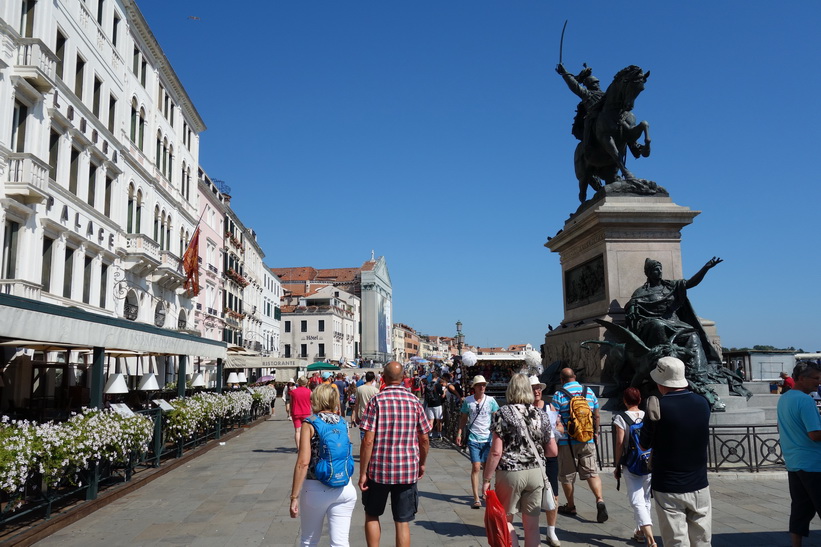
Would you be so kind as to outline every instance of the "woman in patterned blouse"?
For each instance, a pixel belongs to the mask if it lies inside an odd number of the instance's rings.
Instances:
[[[552,457],[558,454],[557,444],[551,434],[551,425],[545,414],[533,406],[534,398],[528,375],[519,373],[511,378],[506,393],[507,403],[496,413],[491,427],[492,433],[491,450],[484,472],[484,492],[490,488],[491,478],[495,471],[497,494],[507,513],[512,544],[518,546],[518,538],[512,523],[515,514],[521,512],[525,539],[525,547],[534,547],[540,545],[539,521],[544,480],[540,463],[546,457]],[[528,438],[532,440],[537,452],[532,451]]]

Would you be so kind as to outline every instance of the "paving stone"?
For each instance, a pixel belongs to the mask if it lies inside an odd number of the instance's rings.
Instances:
[[[182,545],[213,547],[229,545],[293,547],[299,544],[299,520],[289,517],[289,497],[296,451],[293,447],[293,424],[279,416],[246,430],[225,444],[208,452],[41,541],[38,545],[68,547],[107,547],[111,545],[167,546]],[[714,511],[714,547],[788,546],[789,497],[785,472],[765,472],[757,474],[737,473],[710,474]],[[437,447],[430,450],[426,475],[419,481],[420,509],[411,527],[412,544],[422,546],[473,547],[485,545],[484,511],[471,509],[470,463],[464,454],[454,449]],[[557,532],[563,546],[623,546],[632,544],[633,518],[624,490],[616,491],[611,469],[601,472],[610,520],[602,524],[595,522],[595,499],[585,483],[576,483],[577,517],[559,516]],[[353,513],[349,544],[364,546],[364,513],[359,501]],[[809,547],[821,547],[821,520],[813,521],[811,535],[803,544]],[[394,543],[389,507],[382,518],[384,546]],[[327,525],[319,546],[328,546]],[[355,453],[360,441],[354,431]],[[547,527],[543,518],[541,530],[543,538]],[[515,519],[522,540],[520,518]]]

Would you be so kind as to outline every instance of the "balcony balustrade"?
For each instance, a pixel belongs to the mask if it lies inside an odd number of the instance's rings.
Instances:
[[[18,50],[18,58],[15,73],[24,78],[39,91],[44,93],[53,89],[56,71],[57,56],[48,48],[42,40],[31,38],[21,38]]]
[[[131,271],[137,276],[144,277],[153,272],[163,264],[163,259],[161,256],[159,246],[154,240],[143,234],[128,234],[126,237],[126,254],[123,260],[124,268]]]
[[[169,289],[174,290],[182,286],[187,278],[180,267],[180,260],[173,252],[166,250],[161,250],[160,255],[161,263],[153,274],[153,281],[158,283],[162,286]]]
[[[0,293],[35,300],[40,300],[41,292],[41,288],[40,284],[32,283],[28,281],[17,279],[6,279],[4,280],[0,280]]]
[[[24,204],[42,203],[47,199],[48,175],[49,165],[31,153],[14,153],[9,155],[8,179],[5,183],[5,193]]]

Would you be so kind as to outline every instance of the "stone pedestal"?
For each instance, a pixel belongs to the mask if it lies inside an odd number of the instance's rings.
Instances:
[[[665,279],[679,279],[683,278],[680,245],[682,227],[689,225],[700,212],[675,204],[670,197],[605,195],[601,198],[584,204],[545,245],[553,252],[559,253],[562,270],[564,314],[563,322],[545,336],[545,366],[560,360],[584,371],[581,381],[601,382],[606,350],[591,344],[589,351],[579,346],[586,340],[605,340],[605,329],[593,321],[600,318],[623,324],[624,316],[623,307],[636,289],[645,282],[644,263],[648,257],[662,262]]]

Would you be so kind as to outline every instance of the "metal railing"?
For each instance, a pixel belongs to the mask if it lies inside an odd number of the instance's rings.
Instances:
[[[107,461],[93,462],[88,469],[79,470],[76,479],[64,478],[57,483],[48,485],[40,473],[32,473],[19,493],[11,496],[5,492],[0,492],[0,530],[14,523],[30,525],[32,521],[50,518],[55,508],[62,508],[81,501],[97,499],[99,491],[130,481],[135,474],[148,469],[160,467],[163,463],[181,457],[187,452],[202,445],[220,439],[222,435],[244,426],[270,412],[270,407],[265,408],[256,401],[245,415],[231,419],[220,419],[209,427],[201,429],[184,439],[174,440],[169,434],[166,417],[160,408],[136,411],[135,413],[150,417],[154,423],[153,436],[146,451],[140,453],[132,452],[124,463],[112,463]]]
[[[769,470],[783,470],[785,465],[779,439],[779,433],[776,425],[752,424],[742,425],[709,425],[708,458],[708,470],[715,472],[726,471],[745,472],[757,472]],[[602,424],[601,433],[596,442],[599,469],[613,466],[614,443],[612,429],[612,424]],[[444,417],[443,436],[455,444],[460,408],[459,401],[449,396],[444,405]]]
[[[735,471],[758,472],[765,470],[784,470],[784,461],[780,445],[777,425],[746,424],[744,425],[709,425],[708,456],[708,470],[715,472],[724,471]],[[597,454],[599,467],[612,467],[614,459],[613,454],[614,443],[611,423],[601,426],[602,431],[597,441]]]

